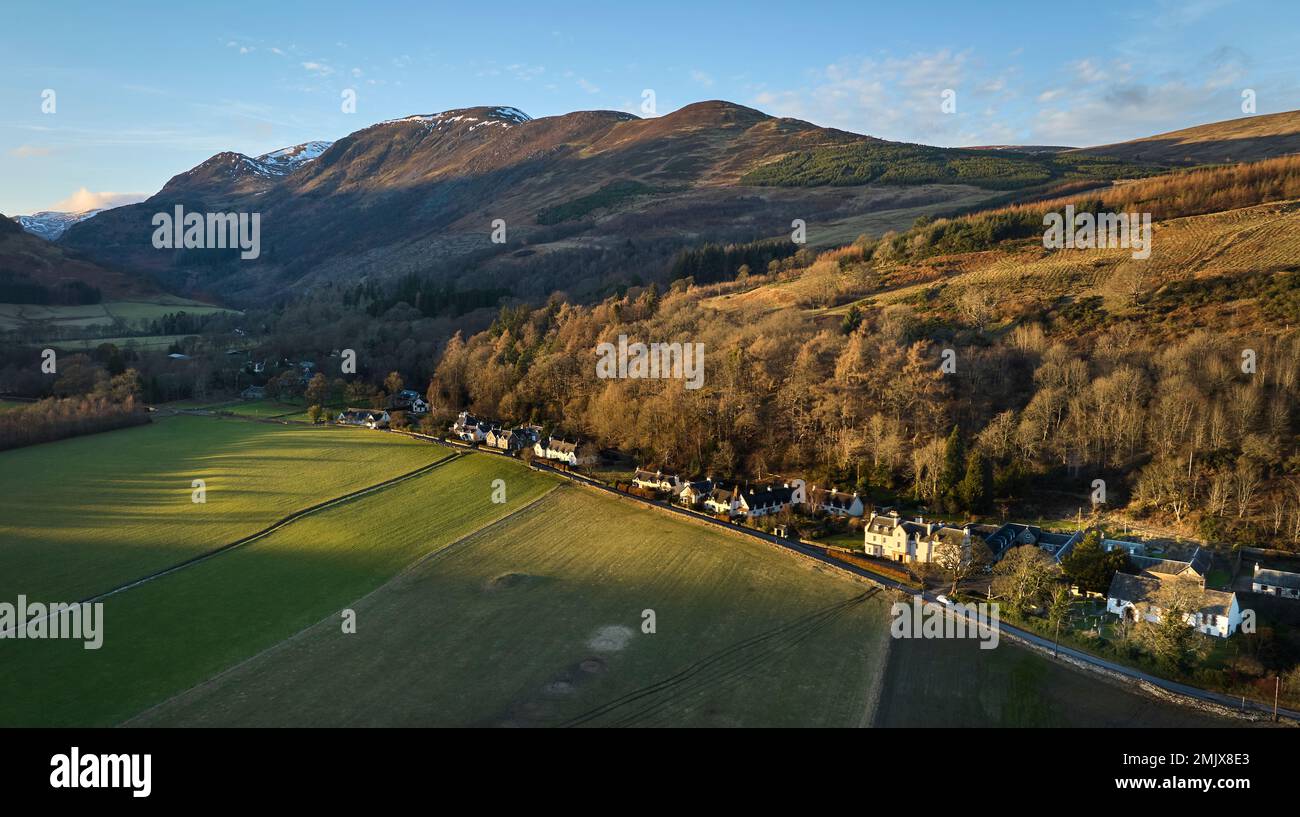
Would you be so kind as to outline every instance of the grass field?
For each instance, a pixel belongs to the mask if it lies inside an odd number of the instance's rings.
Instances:
[[[6,511],[0,519],[0,599],[23,593],[34,599],[75,601],[248,535],[297,510],[413,470],[442,456],[444,452],[408,438],[354,429],[284,426],[202,417],[171,417],[150,425],[45,444],[0,453],[0,492]],[[193,479],[206,480],[206,504],[192,503]]]
[[[890,660],[874,725],[886,727],[1177,727],[1240,726],[1246,723],[1155,700],[1102,678],[1053,661],[1004,640],[993,650],[980,650],[977,641],[952,639],[896,640],[890,647]]]
[[[458,542],[356,604],[357,634],[343,634],[335,615],[260,657],[146,714],[140,724],[401,725],[776,725],[857,725],[870,719],[872,690],[884,659],[883,601],[862,597],[871,587],[760,544],[567,484],[503,524]],[[642,610],[655,611],[656,633],[642,633]]]
[[[18,329],[35,324],[45,324],[55,327],[71,327],[80,328],[111,325],[116,318],[131,322],[153,320],[167,314],[182,312],[195,315],[234,311],[195,301],[172,296],[161,296],[155,300],[147,302],[135,301],[112,301],[96,304],[69,306],[54,306],[27,304],[0,304],[0,330]]]
[[[78,641],[10,641],[6,646],[8,660],[0,663],[0,724],[111,725],[279,642],[369,593],[411,562],[532,501],[554,485],[554,479],[510,462],[485,456],[457,457],[423,475],[300,519],[255,542],[107,598],[104,603],[104,643],[100,650],[85,650]],[[492,503],[492,479],[508,479],[508,502]]]

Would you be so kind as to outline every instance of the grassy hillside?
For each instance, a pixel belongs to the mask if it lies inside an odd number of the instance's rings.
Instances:
[[[175,417],[141,427],[66,440],[0,453],[0,495],[4,495],[6,511],[0,523],[0,597],[12,599],[18,592],[43,601],[74,600],[92,595],[246,536],[295,511],[414,470],[442,456],[441,451],[403,437],[349,429],[294,427],[208,418]],[[191,501],[192,479],[206,480],[206,504]]]
[[[1072,152],[1066,156],[1084,155],[1110,157],[1124,161],[1190,165],[1256,161],[1300,152],[1300,110],[1273,114],[1251,116],[1188,128],[1126,142],[1094,147]]]
[[[357,604],[358,632],[345,636],[334,617],[233,671],[146,714],[138,723],[152,725],[504,725],[855,726],[870,720],[870,692],[884,665],[884,602],[862,597],[868,587],[770,548],[574,487],[564,486],[505,524],[479,533],[442,552]],[[657,633],[643,634],[641,613],[655,610]]]

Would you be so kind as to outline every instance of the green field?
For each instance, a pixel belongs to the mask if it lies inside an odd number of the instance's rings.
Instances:
[[[364,596],[416,559],[535,499],[555,484],[553,479],[506,461],[483,456],[463,457],[435,448],[452,459],[425,474],[300,519],[252,543],[109,597],[104,603],[104,643],[100,650],[85,650],[79,641],[8,641],[8,659],[0,664],[0,724],[111,725],[279,642]],[[492,479],[508,478],[508,503],[491,502]]]
[[[187,299],[171,296],[160,296],[153,301],[111,301],[95,304],[68,306],[0,303],[0,331],[15,329],[41,324],[56,327],[82,328],[112,325],[116,318],[130,323],[153,320],[168,314],[180,312],[197,315],[234,311]]]
[[[141,717],[140,724],[399,725],[518,725],[523,726],[653,724],[734,726],[857,725],[870,720],[873,683],[884,665],[883,602],[864,584],[764,545],[566,484],[507,522],[457,542],[355,605],[358,632],[344,635],[335,615],[273,650]],[[656,633],[642,633],[642,610],[655,610]]]
[[[444,455],[445,451],[405,437],[355,429],[275,425],[205,417],[170,417],[150,425],[50,443],[0,453],[0,491],[6,511],[0,519],[0,599],[26,593],[30,598],[65,601],[84,598],[248,535],[297,510],[409,472]],[[193,479],[206,480],[206,504],[192,503]]]

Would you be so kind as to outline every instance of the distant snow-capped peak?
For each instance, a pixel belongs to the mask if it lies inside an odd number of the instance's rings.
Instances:
[[[381,125],[400,123],[422,123],[427,131],[449,127],[458,123],[471,123],[468,129],[472,131],[485,126],[498,126],[506,129],[532,120],[530,116],[516,108],[508,106],[497,106],[488,108],[455,109],[434,114],[414,115],[382,122]]]
[[[50,241],[54,241],[61,237],[66,230],[76,223],[91,218],[106,208],[98,208],[77,213],[54,211],[43,211],[30,215],[22,215],[14,216],[13,220],[19,224],[24,231]]]
[[[307,163],[314,160],[324,153],[333,143],[329,141],[311,141],[302,144],[279,149],[256,157],[242,157],[247,168],[261,176],[282,176],[292,172]]]

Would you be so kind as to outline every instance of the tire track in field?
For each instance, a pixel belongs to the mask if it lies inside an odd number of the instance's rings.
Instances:
[[[259,531],[182,561],[173,565],[77,602],[81,604],[96,602],[194,565],[261,539],[300,519],[343,503],[387,488],[422,475],[460,458],[462,454],[455,453],[400,475],[321,502],[291,513]]]
[[[618,726],[630,725],[653,714],[682,696],[706,691],[713,685],[733,680],[747,670],[792,648],[850,610],[864,603],[879,592],[879,588],[873,588],[849,599],[801,616],[767,631],[735,643],[659,681],[623,695],[560,724],[564,728],[582,725],[627,708],[648,697],[668,693],[675,697],[666,697],[630,713],[623,712],[621,718],[612,724]]]

